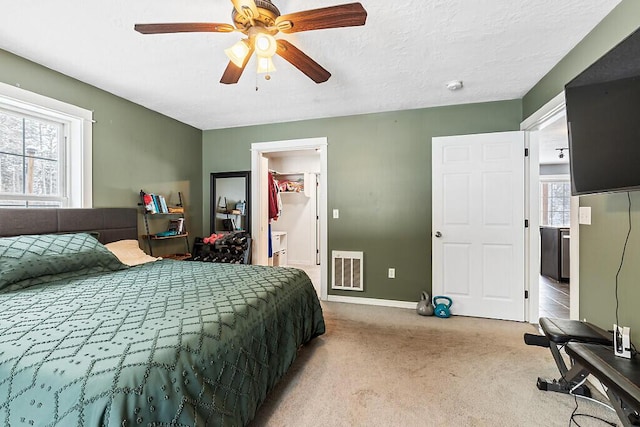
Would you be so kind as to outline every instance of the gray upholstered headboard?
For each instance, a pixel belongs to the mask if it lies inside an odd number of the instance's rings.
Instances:
[[[89,231],[94,232],[99,232],[99,239],[103,244],[124,239],[138,239],[137,226],[138,209],[134,208],[104,208],[82,209],[60,208],[61,209],[39,208],[29,209],[22,208],[18,209],[0,209],[0,237],[14,236],[28,234],[42,234]]]

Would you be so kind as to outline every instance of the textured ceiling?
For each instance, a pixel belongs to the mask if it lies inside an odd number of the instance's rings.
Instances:
[[[133,30],[134,23],[175,22],[231,22],[232,4],[226,0],[64,0],[56,1],[4,0],[0,17],[0,48],[11,52],[201,129],[211,129],[457,104],[520,98],[617,5],[620,0],[419,0],[395,1],[361,0],[368,14],[366,26],[314,31],[278,36],[289,40],[332,73],[328,82],[317,85],[280,57],[274,59],[277,70],[269,81],[255,75],[255,59],[250,62],[237,85],[223,85],[218,83],[228,61],[223,50],[239,40],[240,33],[189,33],[162,35],[141,35]],[[344,3],[349,1],[332,0],[306,1],[272,0],[283,14]],[[444,85],[454,79],[464,80],[464,90],[449,92]]]

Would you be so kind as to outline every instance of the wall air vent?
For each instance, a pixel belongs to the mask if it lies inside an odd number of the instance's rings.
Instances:
[[[363,252],[345,251],[332,251],[332,289],[350,290],[357,291],[363,291]]]

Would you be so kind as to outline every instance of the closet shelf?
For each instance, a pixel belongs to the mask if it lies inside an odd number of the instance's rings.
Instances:
[[[277,176],[304,176],[305,172],[274,172],[274,175]]]
[[[278,183],[280,194],[293,193],[300,193],[308,197],[310,196],[309,190],[312,185],[310,178],[312,174],[305,172],[289,172],[285,173],[281,172],[274,172],[274,175]]]

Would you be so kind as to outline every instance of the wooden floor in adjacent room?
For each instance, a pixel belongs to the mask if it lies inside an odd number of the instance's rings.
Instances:
[[[539,317],[544,317],[561,318],[568,319],[570,315],[570,301],[569,282],[558,282],[545,276],[541,275],[539,283],[540,287]]]

